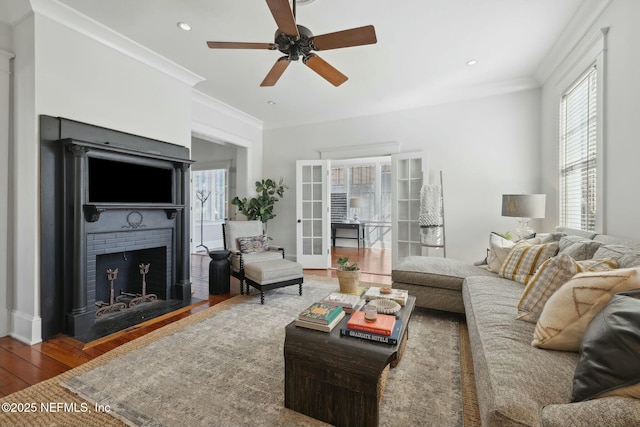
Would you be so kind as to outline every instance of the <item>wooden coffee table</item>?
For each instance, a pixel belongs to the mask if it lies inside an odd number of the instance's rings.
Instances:
[[[377,426],[379,421],[379,405],[389,368],[394,367],[401,359],[408,335],[408,326],[415,304],[415,297],[410,295],[407,302],[397,316],[403,320],[402,339],[398,345],[392,346],[356,338],[340,336],[340,328],[346,325],[349,315],[329,333],[309,329],[295,326],[293,322],[287,326],[284,347],[285,371],[285,407],[337,426]]]

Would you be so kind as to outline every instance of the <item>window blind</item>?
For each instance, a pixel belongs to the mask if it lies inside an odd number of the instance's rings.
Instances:
[[[598,154],[596,149],[597,129],[597,71],[594,65],[561,96],[559,136],[560,144],[559,166],[560,170],[560,220],[562,225],[589,231],[596,231],[596,159]]]

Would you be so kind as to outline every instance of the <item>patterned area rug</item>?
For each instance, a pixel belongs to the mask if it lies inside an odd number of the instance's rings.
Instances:
[[[337,289],[337,283],[321,278],[306,278],[302,297],[298,296],[296,286],[268,292],[265,305],[260,305],[259,295],[237,297],[210,309],[210,313],[198,313],[199,318],[181,325],[180,321],[140,338],[71,371],[2,399],[8,402],[53,400],[88,406],[89,412],[45,414],[0,414],[0,425],[86,425],[199,426],[318,426],[326,424],[283,407],[283,353],[284,327],[305,307]],[[460,426],[469,421],[465,402],[464,417],[461,387],[466,381],[465,365],[459,361],[458,316],[437,312],[416,310],[412,319],[406,353],[398,367],[391,370],[381,405],[381,426]],[[94,411],[94,404],[110,407],[110,415]],[[59,385],[72,389],[79,397]]]
[[[283,407],[283,355],[284,327],[312,302],[320,299],[336,289],[336,284],[306,280],[302,297],[297,295],[297,286],[268,292],[265,305],[261,305],[257,296],[207,319],[64,382],[61,384],[93,404],[108,405],[125,422],[139,426],[171,426],[178,425],[201,426],[222,425],[245,426],[312,426],[325,424]],[[407,352],[398,367],[391,371],[381,406],[381,426],[413,426],[418,425],[457,426],[462,424],[462,409],[458,352],[458,324],[455,318],[417,312],[411,322]]]

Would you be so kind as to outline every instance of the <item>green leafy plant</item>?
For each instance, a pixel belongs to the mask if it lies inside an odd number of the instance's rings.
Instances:
[[[359,267],[357,263],[348,263],[349,257],[341,257],[336,260],[339,266],[339,268],[337,269],[344,271],[355,271],[359,270]]]
[[[230,204],[237,206],[239,211],[243,214],[250,220],[258,220],[265,224],[276,216],[274,209],[275,203],[283,197],[285,191],[288,187],[283,184],[282,177],[279,182],[271,179],[256,181],[256,191],[258,194],[256,197],[244,198],[235,197]]]

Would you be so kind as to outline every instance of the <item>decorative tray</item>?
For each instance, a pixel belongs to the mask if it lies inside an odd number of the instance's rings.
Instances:
[[[368,304],[376,307],[378,313],[389,314],[393,314],[399,311],[401,307],[398,303],[390,299],[386,298],[381,298],[377,299],[370,300]]]

